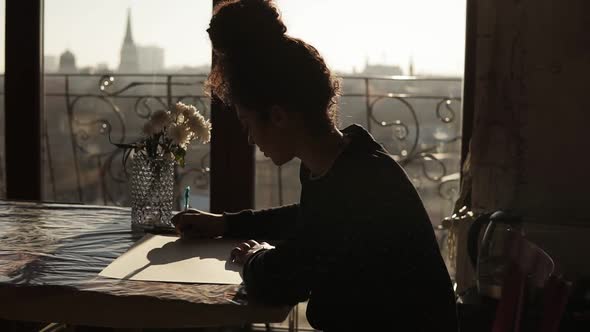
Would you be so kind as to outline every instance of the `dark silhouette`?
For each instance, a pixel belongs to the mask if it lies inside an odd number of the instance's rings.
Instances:
[[[336,124],[337,104],[340,86],[316,49],[303,41],[286,35],[286,29],[273,2],[268,0],[223,1],[215,8],[208,30],[216,57],[207,83],[212,94],[234,107],[250,141],[277,165],[282,165],[295,158],[300,159],[301,198],[298,204],[257,211],[247,210],[236,213],[215,214],[198,211],[186,211],[172,218],[176,228],[186,237],[209,237],[222,236],[249,240],[236,248],[238,260],[244,263],[243,276],[248,297],[273,305],[292,305],[309,299],[306,316],[313,327],[324,331],[367,330],[368,325],[388,330],[398,327],[413,331],[457,331],[457,322],[454,296],[450,279],[438,247],[430,221],[420,197],[402,168],[366,130],[356,124],[339,131]],[[274,247],[256,242],[267,239]]]

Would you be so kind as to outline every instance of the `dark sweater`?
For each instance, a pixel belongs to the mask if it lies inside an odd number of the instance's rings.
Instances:
[[[314,328],[325,330],[347,330],[363,325],[393,327],[409,326],[408,331],[457,331],[455,303],[450,279],[438,248],[432,226],[418,194],[404,171],[374,138],[357,124],[342,130],[351,141],[334,163],[328,173],[319,179],[310,180],[310,171],[302,164],[300,171],[302,190],[299,204],[258,211],[247,210],[234,214],[227,213],[228,229],[226,236],[246,239],[269,240],[277,249],[259,251],[248,260],[244,267],[244,281],[248,295],[259,301],[271,304],[294,304],[308,299],[307,318]]]

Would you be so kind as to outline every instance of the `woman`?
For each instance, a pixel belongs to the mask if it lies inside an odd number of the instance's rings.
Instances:
[[[303,187],[299,204],[258,211],[248,210],[237,213],[214,214],[193,210],[179,213],[172,219],[179,233],[186,238],[219,236],[249,239],[233,251],[235,260],[243,265],[244,283],[249,296],[264,303],[290,306],[309,299],[306,316],[313,327],[322,330],[348,330],[358,326],[408,327],[412,331],[456,331],[456,314],[451,283],[436,242],[432,226],[419,196],[403,170],[371,135],[356,124],[340,131],[335,123],[339,85],[315,48],[300,40],[286,35],[286,29],[274,4],[269,0],[235,0],[220,3],[214,10],[208,31],[216,57],[208,82],[209,90],[226,104],[234,107],[250,141],[278,166],[296,158],[301,159],[300,180]]]

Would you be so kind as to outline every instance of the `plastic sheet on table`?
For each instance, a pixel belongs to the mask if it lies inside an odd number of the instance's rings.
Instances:
[[[29,286],[74,288],[80,291],[98,292],[118,296],[148,296],[160,299],[180,300],[204,304],[232,304],[246,305],[247,301],[239,285],[185,284],[118,280],[99,277],[98,273],[133,245],[143,234],[133,233],[130,226],[130,209],[118,207],[5,201],[0,203],[0,286]]]

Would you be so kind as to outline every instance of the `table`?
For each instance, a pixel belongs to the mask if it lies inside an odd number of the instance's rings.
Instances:
[[[0,201],[0,303],[0,319],[51,322],[120,328],[170,328],[216,326],[236,326],[250,323],[283,322],[289,313],[290,307],[269,307],[249,301],[242,287],[237,285],[185,284],[118,280],[99,277],[98,273],[126,250],[144,234],[132,233],[130,225],[130,208],[116,207],[6,201]]]

